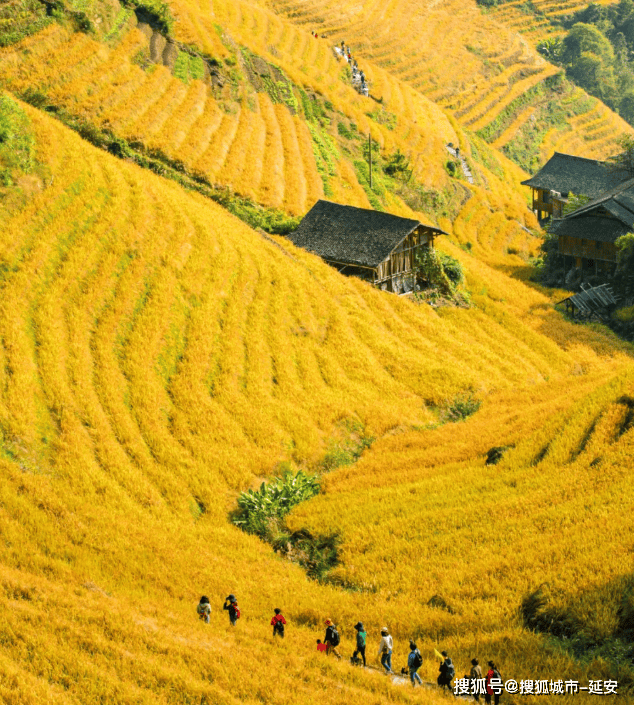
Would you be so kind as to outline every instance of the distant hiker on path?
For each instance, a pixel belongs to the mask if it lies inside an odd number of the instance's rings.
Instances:
[[[493,661],[488,661],[489,669],[486,676],[485,687],[486,691],[485,696],[485,703],[492,703],[492,695],[494,699],[494,705],[498,705],[500,700],[502,681],[501,675],[495,665]]]
[[[240,618],[240,611],[238,606],[236,597],[231,593],[225,600],[225,602],[223,606],[223,610],[227,610],[229,614],[229,618],[231,626],[235,626],[238,618]]]
[[[210,621],[211,608],[209,598],[206,596],[202,596],[199,603],[197,607],[197,612],[201,620],[205,621],[205,623],[209,623]]]
[[[382,638],[379,646],[378,655],[380,657],[381,663],[385,669],[387,675],[393,674],[392,667],[392,662],[393,640],[386,626],[381,631]]]
[[[353,653],[351,661],[354,663],[358,662],[358,655],[360,654],[362,658],[364,668],[366,665],[366,654],[365,656],[367,634],[362,623],[358,622],[354,627],[357,632],[356,639],[356,648]]]
[[[284,633],[285,629],[286,621],[281,613],[281,609],[275,607],[274,612],[275,614],[271,621],[271,625],[273,626],[273,637],[279,636],[284,639]]]
[[[440,665],[439,670],[439,675],[437,679],[437,683],[441,688],[446,687],[453,694],[451,683],[455,675],[455,669],[451,659],[448,655],[446,651],[442,651],[441,654],[444,659]]]
[[[478,680],[482,680],[483,678],[482,670],[477,659],[475,658],[471,660],[472,667],[469,674],[471,682],[471,688],[476,702],[479,702],[479,697],[480,693],[477,688],[476,681]]]
[[[422,680],[417,671],[422,666],[423,660],[415,642],[410,640],[409,647],[410,645],[410,653],[408,657],[408,663],[409,675],[413,688],[416,684],[416,680],[422,687]]]
[[[324,642],[327,646],[326,654],[334,653],[337,658],[341,660],[341,654],[337,651],[340,641],[340,636],[332,620],[326,619],[325,623],[327,627],[325,635]]]

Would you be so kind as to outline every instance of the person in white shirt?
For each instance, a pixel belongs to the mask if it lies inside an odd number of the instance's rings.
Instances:
[[[379,646],[378,655],[380,657],[381,663],[385,669],[386,675],[393,674],[391,661],[393,648],[393,639],[388,630],[387,627],[383,627],[381,631],[382,638]]]

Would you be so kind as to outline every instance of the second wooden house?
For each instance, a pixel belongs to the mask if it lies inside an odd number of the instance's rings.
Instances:
[[[567,259],[566,268],[573,266],[579,269],[592,270],[596,273],[603,273],[609,276],[615,272],[617,260],[617,250],[615,243],[620,236],[634,231],[634,179],[630,179],[576,210],[561,219],[554,219],[549,231],[558,237],[558,251]]]
[[[616,169],[606,162],[556,152],[535,175],[521,183],[532,188],[532,206],[539,219],[551,217],[562,217],[564,207],[568,200],[569,194],[582,195],[594,199],[631,177],[628,172]]]

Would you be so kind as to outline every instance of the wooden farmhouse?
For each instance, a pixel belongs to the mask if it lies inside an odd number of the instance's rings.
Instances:
[[[594,199],[630,177],[627,172],[616,170],[605,162],[556,152],[536,175],[520,183],[531,187],[533,208],[540,220],[550,216],[562,218],[564,205],[568,202],[568,194],[582,195]]]
[[[358,276],[387,291],[405,293],[413,290],[415,283],[415,256],[422,248],[433,247],[434,238],[445,233],[440,229],[423,224],[416,220],[404,218],[383,212],[348,206],[320,199],[302,220],[297,230],[288,235],[294,244],[316,254],[343,273]]]
[[[615,241],[620,236],[634,231],[634,179],[630,179],[562,218],[553,220],[550,231],[558,236],[558,252],[571,260],[568,265],[583,269],[594,269],[595,273],[613,274],[616,268],[617,256]]]

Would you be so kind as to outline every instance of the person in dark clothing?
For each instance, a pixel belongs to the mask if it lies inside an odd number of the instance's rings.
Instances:
[[[353,653],[351,661],[354,663],[358,662],[357,658],[360,653],[363,661],[363,666],[366,667],[366,646],[367,634],[362,623],[358,622],[354,627],[357,632],[356,639],[356,648]]]
[[[334,653],[337,658],[341,660],[341,655],[338,651],[337,648],[340,642],[339,634],[332,620],[328,619],[325,622],[327,628],[325,633],[324,642],[327,646],[327,654]]]
[[[275,608],[274,611],[275,614],[271,621],[271,625],[273,626],[273,636],[279,636],[284,638],[284,634],[286,622],[285,618],[283,617],[279,608]]]
[[[422,664],[423,660],[415,642],[410,639],[410,653],[408,657],[408,666],[409,676],[413,687],[415,687],[417,681],[421,687],[422,685],[422,680],[418,672],[418,670]]]
[[[236,597],[231,593],[225,600],[225,602],[223,606],[223,610],[227,610],[229,615],[230,625],[235,626],[238,618],[240,617],[240,611],[238,606]]]
[[[454,695],[451,683],[455,675],[455,669],[451,659],[448,655],[446,651],[441,651],[442,655],[444,659],[439,668],[439,675],[437,679],[437,683],[441,688],[446,687]]]

